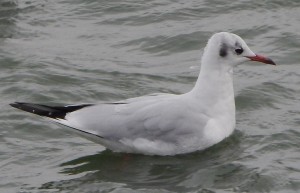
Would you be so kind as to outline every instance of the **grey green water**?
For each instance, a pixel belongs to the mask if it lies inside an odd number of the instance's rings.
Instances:
[[[300,193],[300,9],[300,0],[267,0],[261,1],[239,0],[234,1],[224,0],[190,0],[186,1],[172,0],[53,0],[0,0],[0,177],[0,193],[17,192],[93,192],[135,193],[140,192],[157,193],[172,192],[209,193],[250,192]],[[207,39],[215,32],[228,31],[241,35],[254,51],[269,56],[278,63],[276,67],[254,63],[247,63],[235,68],[235,89],[237,112],[237,126],[233,135],[219,144],[204,151],[181,156],[171,156],[167,157],[119,154],[108,151],[103,147],[69,133],[62,127],[36,116],[13,109],[8,104],[15,101],[70,104],[112,101],[158,92],[183,93],[191,89],[198,75],[201,55]]]

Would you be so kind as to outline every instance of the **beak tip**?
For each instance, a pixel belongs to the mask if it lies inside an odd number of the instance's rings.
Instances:
[[[277,65],[272,59],[270,64],[276,66]]]
[[[264,63],[276,66],[276,63],[272,60],[268,58],[267,59]],[[263,61],[262,60],[262,62],[263,62]]]
[[[253,61],[256,61],[268,64],[273,65],[275,66],[276,64],[273,60],[267,57],[261,56],[263,55],[258,55],[256,54],[255,56],[251,57],[246,57]]]

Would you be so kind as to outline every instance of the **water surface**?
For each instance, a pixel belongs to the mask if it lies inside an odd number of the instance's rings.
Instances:
[[[300,191],[300,143],[300,103],[300,69],[300,4],[299,0],[253,2],[249,0],[229,1],[215,1],[131,0],[122,1],[70,0],[30,0],[26,1],[2,0],[0,4],[0,92],[1,99],[0,123],[0,192],[159,192],[223,192],[279,192],[283,193]],[[152,93],[163,92],[179,94],[189,91],[193,86],[198,75],[201,56],[207,40],[212,34],[221,31],[229,31],[241,35],[255,52],[268,55],[280,65],[275,67],[253,63],[247,63],[236,68],[234,73],[237,114],[237,127],[233,135],[219,144],[204,151],[186,155],[161,157],[157,156],[129,155],[110,152],[103,147],[69,133],[60,126],[38,117],[11,108],[8,104],[15,101],[70,104],[120,100]]]

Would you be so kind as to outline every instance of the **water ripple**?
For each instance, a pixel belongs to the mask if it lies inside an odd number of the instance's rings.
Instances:
[[[60,0],[56,1],[38,0],[17,1],[5,0],[0,3],[0,51],[1,104],[0,119],[1,125],[0,138],[1,192],[185,192],[300,192],[299,162],[299,128],[300,124],[299,87],[299,48],[300,44],[299,25],[299,17],[300,5],[298,0],[249,1],[194,0],[188,1],[154,0],[108,0],[103,1],[89,0]],[[237,128],[233,135],[221,143],[204,151],[182,156],[164,157],[119,154],[108,151],[103,147],[72,135],[59,126],[11,108],[8,104],[15,101],[21,101],[65,104],[108,101],[115,101],[157,92],[182,93],[190,90],[194,84],[199,70],[191,67],[199,66],[200,57],[208,37],[217,31],[229,31],[237,33],[242,36],[255,52],[268,55],[280,65],[275,67],[265,66],[254,63],[249,63],[236,67],[235,78]]]

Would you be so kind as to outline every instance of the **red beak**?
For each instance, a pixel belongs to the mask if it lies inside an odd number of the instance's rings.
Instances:
[[[268,64],[275,65],[276,65],[274,61],[267,57],[260,55],[255,54],[257,55],[253,56],[250,57],[246,56],[248,58],[253,61],[256,61]]]

